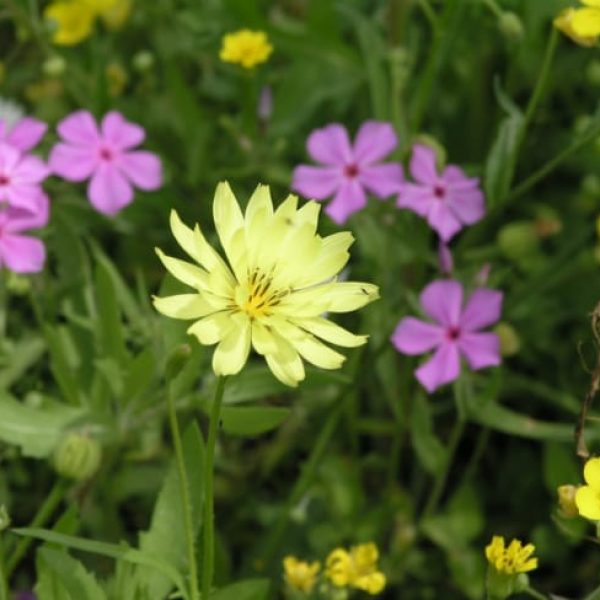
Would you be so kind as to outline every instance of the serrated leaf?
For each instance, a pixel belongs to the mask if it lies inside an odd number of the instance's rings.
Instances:
[[[210,596],[211,600],[266,600],[269,590],[269,581],[266,579],[249,579],[231,584],[219,590]]]
[[[232,435],[245,436],[253,437],[269,431],[277,427],[287,418],[290,413],[290,409],[285,407],[233,407],[223,407],[221,411],[221,422],[224,431]]]

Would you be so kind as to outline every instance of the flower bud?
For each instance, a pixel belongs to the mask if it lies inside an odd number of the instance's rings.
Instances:
[[[494,329],[494,331],[498,336],[500,343],[500,354],[503,356],[512,356],[518,353],[521,345],[519,336],[516,330],[511,324],[504,322],[499,322]]]
[[[522,22],[516,13],[506,11],[502,13],[499,17],[497,22],[499,30],[506,39],[510,42],[520,42],[524,36],[524,28]]]
[[[155,58],[153,53],[147,50],[143,50],[136,53],[133,57],[132,61],[132,65],[135,70],[140,73],[144,73],[152,69],[155,63]]]
[[[600,86],[600,60],[592,60],[587,66],[585,71],[587,82],[594,86]]]
[[[501,250],[507,258],[517,261],[523,258],[529,257],[537,252],[539,245],[539,238],[535,230],[534,223],[527,221],[515,221],[502,227],[498,235],[498,243]]]
[[[105,70],[105,74],[107,83],[108,93],[113,98],[121,95],[126,87],[128,80],[128,76],[126,70],[118,63],[114,62],[109,64],[108,64]]]
[[[575,502],[575,498],[577,487],[573,485],[562,485],[557,488],[558,502],[562,516],[566,518],[574,518],[580,515]]]
[[[59,77],[65,72],[66,68],[66,61],[62,56],[58,55],[54,55],[45,60],[42,66],[42,70],[45,75],[49,77]]]
[[[19,274],[9,271],[8,273],[6,285],[9,292],[13,294],[18,296],[22,296],[27,294],[31,288],[31,282],[29,278],[23,275]]]
[[[101,447],[98,441],[87,435],[76,432],[70,432],[59,443],[55,451],[52,459],[53,465],[58,474],[64,477],[78,481],[83,481],[92,477],[100,466],[101,460]]]
[[[3,503],[0,507],[0,532],[6,530],[11,524],[11,519],[9,515],[5,505]]]
[[[171,380],[177,376],[186,364],[191,354],[192,350],[189,344],[185,343],[178,346],[172,351],[167,360],[165,371],[166,380]]]

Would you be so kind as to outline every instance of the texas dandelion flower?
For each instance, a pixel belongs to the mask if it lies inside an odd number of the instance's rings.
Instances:
[[[591,47],[597,45],[600,34],[600,0],[581,0],[581,3],[586,6],[579,8],[567,8],[560,13],[554,20],[554,26],[568,36],[576,43],[582,46]]]
[[[498,572],[510,575],[529,572],[537,568],[538,564],[538,559],[532,556],[536,547],[532,544],[523,545],[519,540],[513,539],[507,547],[503,536],[493,536],[491,543],[485,549],[485,554],[490,566]]]
[[[351,547],[349,552],[342,548],[336,548],[328,555],[326,563],[326,575],[336,587],[351,587],[365,591],[372,595],[378,594],[384,589],[386,581],[385,575],[376,569],[379,556],[377,546],[372,542]]]
[[[585,518],[596,521],[600,521],[600,457],[588,459],[585,465],[583,473],[586,484],[578,488],[575,495],[575,503],[580,515]]]
[[[273,50],[272,46],[269,42],[266,34],[261,31],[254,31],[247,29],[241,30],[227,34],[223,37],[221,50],[219,56],[222,61],[237,64],[249,70],[259,64],[267,61]]]
[[[286,584],[291,588],[306,593],[310,593],[315,586],[320,568],[320,563],[317,561],[310,563],[300,560],[293,556],[288,556],[283,559],[284,573],[284,577]]]
[[[323,369],[338,369],[346,357],[322,343],[327,342],[350,348],[364,344],[368,336],[353,334],[325,318],[323,313],[340,313],[353,311],[378,298],[378,288],[372,284],[356,282],[338,282],[335,278],[349,259],[348,249],[354,239],[349,232],[342,232],[323,238],[316,233],[319,205],[311,201],[298,209],[296,196],[291,195],[274,211],[268,186],[258,185],[243,215],[228,183],[219,183],[215,194],[213,211],[216,228],[227,262],[208,244],[198,225],[193,230],[184,225],[175,211],[171,212],[171,229],[177,241],[197,265],[167,256],[157,249],[161,261],[173,276],[193,288],[195,292],[154,299],[155,309],[169,317],[196,320],[187,331],[205,345],[217,344],[212,361],[214,373],[223,376],[238,373],[246,363],[251,348],[264,357],[274,376],[287,385],[296,386],[305,376],[303,359]]]

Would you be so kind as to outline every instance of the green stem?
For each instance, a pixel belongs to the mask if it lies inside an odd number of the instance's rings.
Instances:
[[[56,481],[53,487],[31,522],[28,528],[35,528],[44,527],[62,500],[67,489],[67,482],[61,478]],[[8,580],[26,553],[33,540],[31,537],[20,538],[15,549],[6,564],[5,575]]]
[[[7,271],[1,268],[0,273],[0,339],[3,340],[6,338],[6,328],[8,308],[8,298],[6,281],[7,275]]]
[[[203,530],[203,562],[202,585],[202,600],[208,600],[213,578],[214,564],[214,509],[213,486],[213,467],[216,438],[225,383],[225,378],[221,375],[217,380],[215,395],[211,409],[205,462],[204,467],[204,507]]]
[[[534,598],[536,598],[540,600],[547,600],[547,596],[530,587],[526,587],[528,588],[525,588],[524,593]]]
[[[10,596],[9,594],[8,581],[5,564],[4,538],[0,532],[0,600],[9,600]]]
[[[180,431],[173,395],[169,386],[167,386],[168,409],[171,434],[175,451],[183,514],[184,523],[186,538],[188,569],[189,573],[189,587],[191,600],[199,600],[198,576],[195,547],[195,533],[193,525],[192,508],[189,493],[189,483],[186,470]]]
[[[483,0],[483,4],[485,4],[494,15],[498,18],[502,16],[503,12],[495,1],[496,0]]]
[[[437,476],[423,511],[421,519],[424,519],[431,515],[436,509],[443,494],[453,461],[457,449],[465,428],[465,419],[459,414],[457,417],[449,439],[447,451],[447,459],[443,471]]]

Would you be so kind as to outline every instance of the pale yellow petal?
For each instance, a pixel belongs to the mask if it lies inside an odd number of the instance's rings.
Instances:
[[[594,37],[600,35],[600,9],[596,8],[583,8],[575,11],[571,20],[571,26],[573,30],[578,36],[585,37]]]
[[[378,287],[373,284],[358,282],[336,282],[328,293],[327,298],[329,303],[328,310],[332,312],[350,312],[362,307],[380,297]]]
[[[580,0],[582,4],[592,7],[600,8],[600,0]]]
[[[215,349],[212,360],[213,371],[219,376],[233,375],[241,371],[247,361],[250,350],[251,340],[251,328],[249,318],[238,313],[231,318],[236,323],[229,332],[221,341]]]
[[[321,206],[316,201],[308,201],[296,212],[296,221],[299,223],[305,223],[310,225],[314,235],[317,229],[319,215]]]
[[[590,486],[582,486],[577,491],[575,497],[575,502],[580,515],[585,518],[592,520],[600,520],[600,497]]]
[[[201,268],[194,265],[188,262],[165,255],[159,248],[155,248],[156,252],[165,267],[175,278],[188,285],[200,289],[207,285],[208,277],[208,273]]]
[[[276,339],[273,336],[272,332],[259,321],[255,319],[252,322],[252,344],[256,352],[262,355],[269,354],[276,354],[278,351],[278,347]]]
[[[214,312],[214,308],[209,304],[198,294],[181,294],[167,297],[153,297],[153,303],[155,308],[161,313],[171,318],[184,319],[196,319],[207,315]]]
[[[299,379],[295,377],[290,368],[290,365],[279,355],[269,354],[264,356],[270,370],[277,379],[285,385],[292,387],[297,387],[298,383],[304,378]],[[298,356],[298,359],[301,364],[301,360]]]
[[[217,343],[226,337],[235,326],[228,312],[222,311],[223,312],[214,313],[196,322],[187,329],[187,333],[196,337],[202,345],[212,345]]]
[[[585,463],[584,470],[584,478],[586,482],[591,488],[595,490],[600,494],[600,457],[590,459]]]
[[[345,356],[337,352],[320,342],[314,336],[306,336],[305,338],[292,340],[291,343],[301,356],[306,360],[316,366],[324,369],[331,370],[340,368],[345,360]]]
[[[286,385],[296,387],[305,377],[305,372],[303,363],[296,349],[291,345],[289,341],[280,335],[275,330],[271,329],[271,336],[277,347],[277,351],[273,353],[265,354],[266,362],[276,378]]]
[[[297,210],[298,196],[291,194],[286,197],[286,198],[277,208],[275,212],[275,216],[284,221],[288,221],[292,224],[295,223],[295,219]]]
[[[237,201],[228,183],[222,182],[217,185],[213,206],[213,217],[218,235],[231,267],[239,282],[245,271],[245,265],[240,265],[240,258],[245,257],[244,232],[245,221]]]
[[[246,208],[245,217],[246,226],[251,226],[251,224],[256,215],[265,211],[269,215],[273,215],[273,206],[269,186],[261,184],[259,184],[250,198]]]
[[[355,239],[350,232],[340,232],[329,236],[321,240],[321,248],[318,257],[314,262],[306,264],[301,278],[298,282],[298,287],[304,287],[331,280],[334,277],[342,270],[348,261],[350,256],[348,249]]]
[[[355,347],[365,344],[369,337],[365,335],[356,335],[329,320],[322,317],[313,317],[315,318],[293,319],[293,323],[325,341],[344,347]]]

